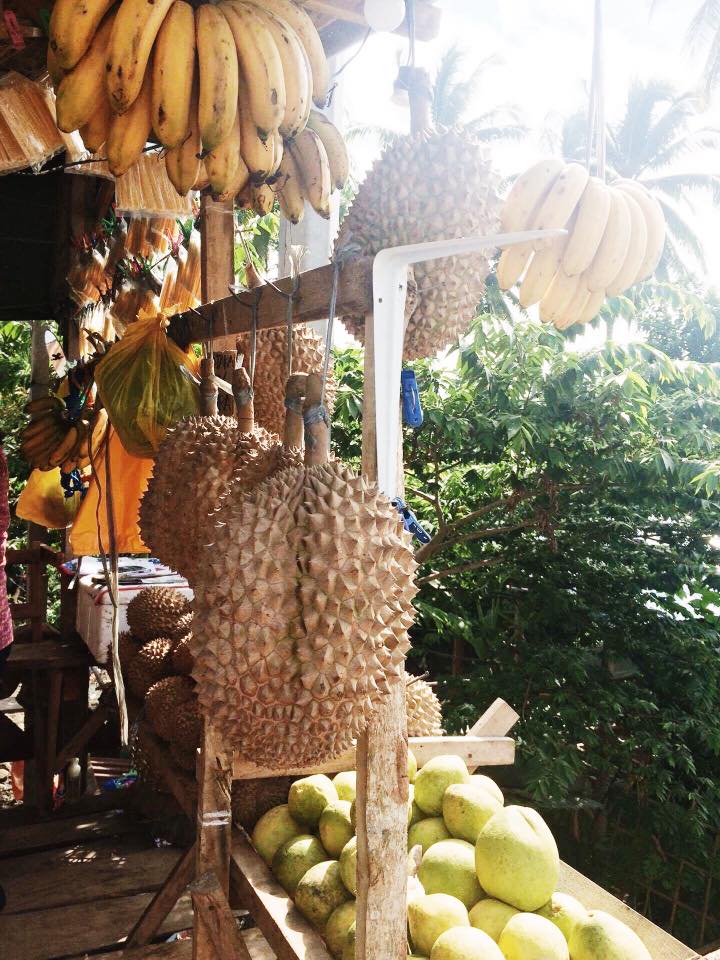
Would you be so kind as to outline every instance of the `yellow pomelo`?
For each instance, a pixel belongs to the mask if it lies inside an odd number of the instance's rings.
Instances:
[[[471,928],[457,927],[444,932],[435,942],[429,960],[504,960],[503,955],[495,942],[486,934],[480,930]]]
[[[426,763],[416,775],[414,782],[415,789],[414,798],[419,808],[429,816],[439,816],[442,812],[442,802],[445,791],[453,783],[467,783],[470,776],[465,763],[462,758],[451,755],[446,755],[433,758]]]
[[[502,805],[493,794],[480,785],[470,783],[464,784],[452,784],[447,788],[443,797],[442,808],[443,818],[452,836],[474,844],[481,830],[492,816],[502,809]]]
[[[518,913],[505,925],[497,944],[507,960],[569,960],[568,944],[558,927],[545,918],[533,913]]]
[[[470,910],[469,917],[472,926],[483,931],[497,942],[505,926],[510,919],[519,912],[516,908],[493,898],[486,898],[481,900]]]
[[[278,849],[288,840],[303,833],[303,828],[290,813],[288,805],[285,804],[271,809],[258,820],[252,833],[252,842],[258,852],[267,864],[271,863]]]
[[[297,907],[304,916],[318,928],[323,928],[334,910],[344,902],[350,899],[350,895],[342,882],[338,861],[330,860],[315,865],[306,872],[296,887],[294,899]]]
[[[576,923],[585,917],[587,912],[584,906],[576,899],[568,894],[555,892],[547,903],[537,911],[537,914],[550,920],[560,929],[568,942]]]
[[[356,905],[354,901],[348,901],[336,908],[330,916],[325,927],[324,936],[330,952],[334,958],[341,958],[343,949],[351,926],[355,923],[356,911]]]
[[[346,935],[342,953],[342,960],[355,960],[356,926],[354,922],[350,927]]]
[[[479,774],[473,774],[470,778],[470,783],[484,788],[496,798],[501,805],[504,805],[504,796],[500,788],[493,779],[485,775]]]
[[[536,911],[549,900],[556,887],[559,873],[559,854],[552,834],[540,815],[532,809],[518,806],[503,807],[488,821],[480,832],[475,847],[475,863],[478,880],[488,895],[505,902],[522,911]]]
[[[429,958],[433,945],[442,933],[455,927],[470,927],[467,911],[463,903],[456,898],[446,894],[433,894],[417,898],[408,905],[408,918],[410,934],[414,949]]]
[[[322,812],[319,821],[319,830],[320,838],[329,855],[336,858],[340,856],[342,849],[354,833],[351,821],[351,802],[347,800],[337,800],[329,803]]]
[[[419,844],[422,848],[423,855],[434,844],[442,840],[451,839],[451,834],[449,833],[442,817],[429,817],[421,820],[410,826],[408,833],[408,851],[414,846]]]
[[[336,789],[339,799],[354,802],[356,795],[356,771],[345,771],[337,774],[332,781]]]
[[[290,788],[288,799],[288,805],[291,815],[302,824],[312,827],[317,827],[321,815],[328,803],[338,800],[337,792],[334,785],[327,776],[319,774],[306,777],[294,782]]]
[[[292,896],[299,882],[306,872],[312,867],[327,860],[327,854],[323,846],[316,837],[304,833],[288,841],[279,848],[272,862],[272,871],[278,881],[288,894]]]
[[[573,960],[650,960],[650,954],[642,941],[637,934],[621,921],[602,911],[588,911],[586,916],[578,920],[573,929],[570,940],[570,949]]]
[[[433,844],[423,856],[418,872],[418,878],[423,885],[426,894],[447,893],[459,899],[468,910],[484,896],[476,875],[474,849],[470,843],[457,839],[446,839]]]

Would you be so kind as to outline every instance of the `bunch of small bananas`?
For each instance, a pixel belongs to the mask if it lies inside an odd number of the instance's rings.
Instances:
[[[620,179],[609,185],[597,177],[591,177],[584,166],[552,157],[538,162],[516,179],[501,212],[501,224],[504,231],[566,228],[567,236],[517,245],[506,249],[498,261],[497,276],[499,286],[505,290],[519,282],[519,301],[524,308],[539,302],[540,318],[560,329],[589,322],[598,314],[606,298],[618,296],[634,284],[650,277],[659,263],[665,243],[666,224],[661,206],[642,184],[635,180]]]
[[[76,469],[82,469],[90,465],[90,451],[98,450],[104,437],[107,426],[107,412],[102,408],[93,413],[85,408],[79,417],[71,422],[68,418],[66,405],[62,399],[53,395],[30,400],[24,410],[30,415],[30,423],[23,429],[20,450],[21,454],[31,467],[46,471],[59,467],[63,473],[69,473]]]
[[[49,28],[48,69],[56,89],[57,125],[65,132],[79,130],[87,149],[97,152],[103,145],[112,174],[122,176],[139,157],[149,139],[167,148],[165,163],[169,178],[180,195],[209,184],[214,194],[224,199],[243,193],[247,203],[262,214],[271,210],[277,193],[283,214],[296,223],[302,216],[305,198],[323,216],[329,216],[329,195],[348,178],[348,158],[343,138],[331,122],[311,106],[326,103],[330,82],[328,63],[317,29],[307,12],[292,0],[225,0],[195,7],[185,0],[123,0],[115,7],[110,0],[56,0]]]

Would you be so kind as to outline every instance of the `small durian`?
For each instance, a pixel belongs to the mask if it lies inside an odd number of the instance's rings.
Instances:
[[[124,631],[119,634],[118,645],[119,658],[123,675],[126,676],[129,665],[136,656],[140,649],[141,644],[135,639],[129,631]]]
[[[185,771],[194,774],[196,769],[197,753],[197,748],[193,746],[187,746],[178,742],[170,742],[170,754],[175,764]]]
[[[429,683],[422,679],[408,674],[406,678],[406,708],[408,736],[416,737],[433,736],[439,736],[443,735],[441,705],[439,700]]]
[[[150,687],[145,698],[145,708],[148,719],[155,732],[162,738],[169,741],[174,740],[174,727],[177,717],[177,708],[182,705],[190,703],[194,697],[194,684],[190,678],[178,676],[169,676],[159,680]]]
[[[190,647],[191,638],[189,634],[176,643],[172,651],[172,664],[174,672],[181,675],[190,675],[193,665],[193,658]]]
[[[177,590],[167,587],[158,586],[143,589],[129,602],[127,609],[127,618],[129,630],[138,641],[143,642],[161,637],[175,640],[187,634],[191,621],[191,610],[189,601]]]
[[[151,687],[159,680],[169,674],[171,669],[171,652],[173,644],[171,640],[166,638],[157,638],[147,642],[140,648],[128,667],[127,674],[128,684],[132,692],[138,697],[143,698]]]

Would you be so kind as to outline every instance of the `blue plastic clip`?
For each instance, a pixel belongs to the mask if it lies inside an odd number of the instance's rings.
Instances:
[[[398,511],[403,520],[405,530],[411,533],[420,543],[425,544],[430,543],[431,537],[423,528],[412,511],[410,510],[405,501],[398,497],[392,500],[392,504]]]
[[[403,416],[404,422],[410,427],[417,428],[421,427],[423,423],[423,413],[415,373],[412,369],[403,369],[401,375],[402,404]]]

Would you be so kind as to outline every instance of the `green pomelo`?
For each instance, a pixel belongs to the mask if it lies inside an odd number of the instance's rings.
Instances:
[[[343,882],[348,891],[354,896],[356,895],[356,875],[357,853],[357,837],[354,836],[350,838],[341,851],[339,860],[341,876]]]
[[[415,781],[418,770],[417,760],[412,750],[408,750],[408,760],[407,767],[408,777],[411,784]]]
[[[356,905],[354,901],[348,901],[336,908],[330,916],[325,927],[324,936],[331,954],[335,958],[341,958],[343,949],[351,926],[355,923],[356,911]]]
[[[424,855],[430,847],[437,842],[452,838],[441,816],[432,818],[425,818],[415,823],[409,828],[408,835],[408,851],[414,846],[419,844],[421,847]]]
[[[347,771],[336,774],[332,782],[336,789],[339,799],[354,802],[356,795],[356,771]]]
[[[463,903],[453,896],[439,893],[414,899],[408,906],[408,918],[410,934],[414,949],[429,957],[434,944],[441,934],[454,927],[469,927],[469,921],[467,911]]]
[[[408,905],[410,902],[426,895],[426,891],[417,876],[408,876],[407,883],[406,901]]]
[[[650,960],[650,953],[638,935],[621,921],[602,911],[588,911],[586,916],[576,922],[570,940],[570,949],[573,960]]]
[[[342,953],[341,960],[355,960],[356,926],[354,922],[349,929],[346,935]]]
[[[415,788],[414,799],[420,809],[428,815],[433,816],[439,816],[442,812],[442,802],[445,791],[453,783],[468,783],[470,775],[462,758],[450,755],[431,758],[416,775],[414,783]]]
[[[474,851],[472,844],[460,839],[446,839],[433,844],[424,855],[418,871],[418,877],[427,894],[440,893],[447,893],[461,900],[468,910],[484,896],[475,872]]]
[[[584,906],[576,899],[570,895],[559,892],[555,892],[547,903],[536,912],[540,916],[547,918],[559,928],[568,942],[576,923],[585,917],[587,912]]]
[[[501,805],[504,805],[504,796],[500,788],[493,779],[485,775],[479,774],[473,774],[470,778],[470,783],[484,788],[496,798]]]
[[[492,816],[503,808],[497,798],[483,787],[472,783],[465,784],[452,784],[446,790],[443,798],[442,807],[443,818],[452,836],[474,844],[481,830]]]
[[[288,806],[292,816],[306,826],[317,827],[321,815],[328,803],[339,800],[335,787],[328,777],[321,774],[317,774],[295,781],[290,788],[288,799]]]
[[[497,943],[501,933],[508,921],[519,912],[514,907],[493,898],[486,898],[481,900],[470,910],[469,917],[472,926],[486,933]]]
[[[533,913],[517,913],[505,926],[497,944],[507,960],[569,960],[568,944],[558,927],[545,918]]]
[[[304,833],[288,841],[279,848],[272,862],[272,871],[278,881],[288,894],[292,897],[300,880],[310,868],[327,860],[327,854],[321,843],[316,837]]]
[[[458,927],[446,931],[435,941],[429,960],[504,960],[503,955],[495,942],[486,934],[478,929]]]
[[[284,804],[271,809],[258,820],[253,830],[251,839],[254,846],[267,865],[271,863],[277,851],[286,841],[303,833],[303,828],[290,813],[288,805]]]
[[[354,833],[351,821],[351,802],[347,800],[337,800],[329,803],[322,812],[319,821],[319,832],[322,843],[331,857],[338,858],[343,848]]]
[[[532,809],[518,806],[510,806],[502,809],[489,820],[480,832],[475,846],[475,861],[477,876],[484,890],[490,896],[508,903],[522,911],[534,911],[543,906],[550,898],[556,887],[559,873],[559,854],[552,834],[540,815]]]
[[[316,864],[306,872],[296,887],[294,899],[297,907],[304,916],[318,928],[323,928],[334,910],[344,902],[351,898],[341,879],[339,864],[335,859]]]

